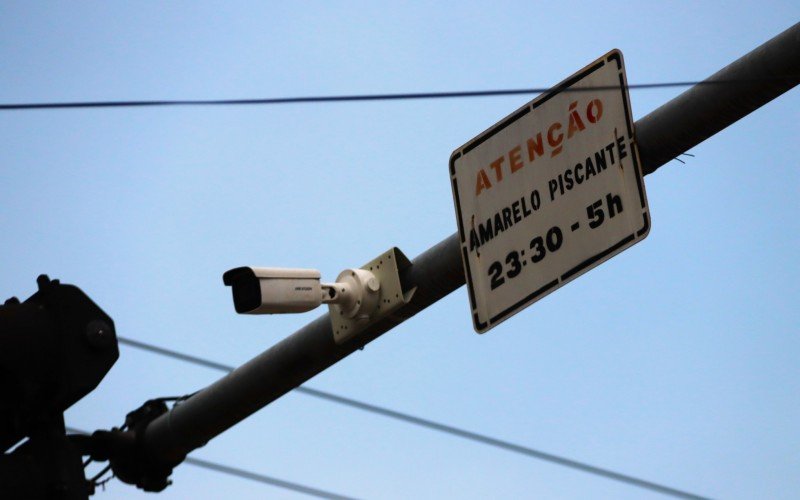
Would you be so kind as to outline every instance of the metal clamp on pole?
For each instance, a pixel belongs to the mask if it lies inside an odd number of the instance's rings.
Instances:
[[[389,315],[410,301],[416,289],[416,287],[403,294],[399,273],[412,265],[407,258],[398,248],[393,247],[389,250],[358,269],[348,269],[340,273],[334,286],[337,292],[345,293],[347,297],[341,301],[329,303],[329,312],[335,343],[340,344],[346,342],[370,325]],[[345,292],[349,287],[353,293]]]

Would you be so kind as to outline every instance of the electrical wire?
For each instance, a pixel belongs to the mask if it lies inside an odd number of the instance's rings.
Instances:
[[[286,489],[316,497],[334,500],[354,500],[354,497],[348,497],[297,483],[287,481],[242,469],[192,457],[186,457],[183,462],[199,467],[234,476]],[[94,483],[111,468],[109,464],[90,480]],[[80,434],[89,435],[87,431],[71,427],[66,427],[67,431],[74,434]]]
[[[537,88],[439,92],[346,95],[236,99],[203,99],[92,101],[25,103],[10,103],[0,104],[0,111],[45,110],[87,108],[159,107],[172,106],[221,106],[244,105],[264,105],[351,102],[416,100],[433,99],[488,97],[536,94],[552,90],[546,86]],[[627,89],[637,90],[682,87],[701,85],[719,85],[746,84],[767,81],[784,81],[791,77],[776,77],[776,78],[752,80],[719,80],[685,81],[637,84],[628,84]],[[588,86],[562,89],[567,92],[578,92],[612,90],[619,90],[620,86]]]
[[[580,462],[524,446],[415,416],[331,393],[303,386],[293,389],[297,392],[328,401],[397,420],[421,427],[469,440],[475,442],[538,459],[598,476],[679,498],[703,500],[707,498],[695,494]],[[119,343],[131,347],[228,373],[234,370],[234,367],[127,338],[117,336]]]
[[[109,478],[101,481],[100,478],[104,475],[111,470],[111,465],[109,464],[102,469],[102,470],[88,481],[95,487],[104,485],[114,477],[113,473]]]

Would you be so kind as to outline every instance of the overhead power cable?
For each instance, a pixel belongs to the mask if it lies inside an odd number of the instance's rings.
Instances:
[[[187,457],[183,462],[196,466],[237,477],[254,481],[290,490],[316,497],[335,500],[353,500],[353,497],[348,497],[323,490],[296,483],[283,480],[238,468],[224,465],[192,457]],[[88,435],[87,431],[71,427],[66,427],[67,432]],[[107,468],[101,472],[106,473]],[[99,478],[100,474],[95,477]]]
[[[601,468],[510,442],[501,440],[441,423],[327,392],[299,385],[294,391],[331,402],[379,415],[497,448],[542,460],[591,474],[679,498],[694,499],[706,499],[701,496],[606,469]],[[234,367],[127,338],[118,336],[118,343],[183,361],[229,373],[234,370]]]
[[[91,101],[24,103],[8,103],[0,104],[0,111],[43,110],[89,108],[155,107],[176,106],[225,106],[290,104],[385,101],[487,97],[537,94],[551,90],[548,86],[538,88],[437,92],[373,94],[322,96],[229,99],[202,99]],[[634,90],[683,87],[700,85],[707,86],[747,85],[754,82],[746,80],[706,80],[635,84],[630,84],[626,88]],[[579,92],[613,90],[619,90],[619,86],[588,86],[583,87],[564,89],[565,92]],[[787,79],[779,77],[771,80],[783,80]]]

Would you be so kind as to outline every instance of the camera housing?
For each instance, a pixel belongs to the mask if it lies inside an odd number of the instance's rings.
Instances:
[[[323,290],[320,280],[320,271],[311,269],[250,267],[240,267],[229,270],[222,275],[224,284],[232,287],[234,306],[237,313],[254,314],[298,313],[314,309],[320,305],[329,293]]]

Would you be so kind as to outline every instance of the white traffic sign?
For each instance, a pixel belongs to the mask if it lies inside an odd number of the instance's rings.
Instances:
[[[475,330],[483,333],[529,305],[646,237],[650,227],[648,208],[634,132],[622,55],[619,50],[613,50],[505,118],[454,152],[450,160],[450,171],[464,266]]]

